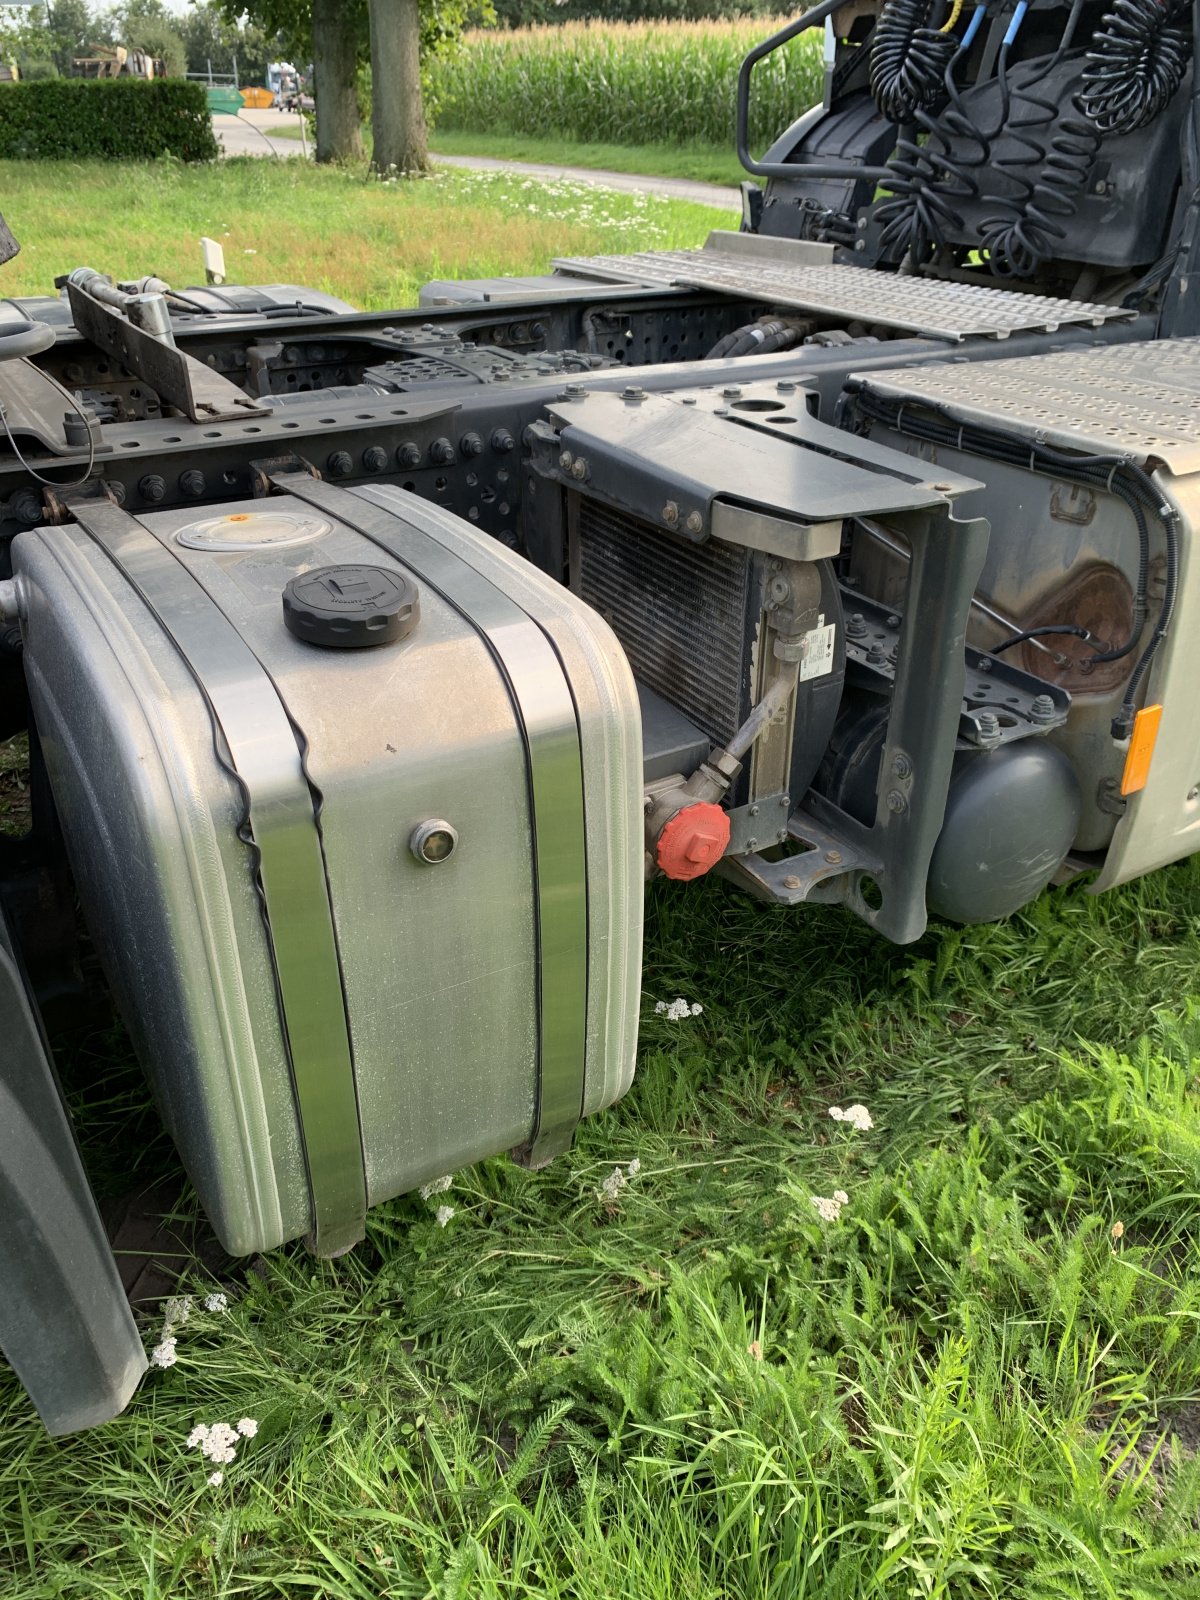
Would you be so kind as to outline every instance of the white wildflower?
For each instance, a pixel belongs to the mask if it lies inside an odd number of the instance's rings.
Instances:
[[[201,1423],[195,1426],[187,1437],[186,1444],[188,1448],[196,1448],[204,1445],[208,1437],[208,1427]]]
[[[445,1192],[451,1187],[453,1180],[452,1175],[445,1175],[422,1186],[419,1191],[422,1199],[427,1200],[433,1196]]]
[[[213,1292],[203,1297],[202,1304],[205,1311],[216,1313],[223,1312],[228,1308],[228,1298],[223,1292]]]
[[[166,1302],[164,1313],[164,1334],[168,1333],[173,1329],[187,1323],[192,1307],[192,1300],[190,1296],[170,1297]]]
[[[255,255],[258,253],[256,249],[250,249],[246,248],[248,249],[244,249],[243,253],[249,255]]]
[[[831,1197],[811,1196],[811,1202],[824,1222],[836,1222],[844,1205],[848,1203],[848,1197],[845,1192],[838,1190]]]
[[[631,1178],[635,1176],[641,1171],[641,1165],[640,1158],[635,1158],[628,1163],[628,1174]]]
[[[439,1227],[444,1228],[456,1213],[454,1207],[447,1205],[443,1205],[436,1210],[435,1219]]]
[[[833,1121],[848,1123],[857,1131],[868,1131],[874,1127],[873,1120],[867,1108],[861,1104],[856,1104],[844,1109],[838,1106],[833,1106],[829,1108],[828,1114]]]
[[[215,1488],[220,1487],[223,1481],[223,1474],[220,1470],[212,1472],[208,1477],[207,1481],[210,1486]]]
[[[665,1015],[668,1021],[678,1021],[702,1014],[703,1008],[699,1003],[690,1003],[680,996],[670,1003],[663,1001],[657,1002],[655,1008],[656,1013]]]
[[[616,1203],[621,1191],[628,1181],[623,1170],[618,1165],[603,1182],[597,1192],[600,1198],[611,1204]]]
[[[188,1448],[198,1448],[205,1458],[217,1464],[228,1464],[235,1460],[236,1446],[240,1442],[239,1429],[235,1429],[223,1422],[217,1422],[210,1425],[197,1424],[187,1437]],[[253,1419],[242,1419],[248,1422]]]
[[[242,1417],[237,1424],[237,1432],[245,1438],[252,1438],[256,1436],[259,1425],[256,1419],[248,1417]]]
[[[177,1342],[174,1337],[165,1333],[158,1343],[152,1350],[149,1358],[152,1365],[164,1369],[174,1365],[177,1360],[176,1346]]]

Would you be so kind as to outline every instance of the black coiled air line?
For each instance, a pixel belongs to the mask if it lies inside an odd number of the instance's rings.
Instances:
[[[952,32],[962,8],[963,0],[956,0],[948,22],[938,30],[927,25],[935,0],[888,0],[876,23],[870,47],[870,88],[877,107],[897,126],[906,126],[919,108],[933,108],[945,101],[944,75],[959,46]]]
[[[1081,111],[1103,134],[1128,134],[1147,125],[1166,107],[1179,88],[1191,57],[1186,21],[1190,7],[1182,0],[1117,0],[1111,12],[1106,15],[1088,53],[1079,100]]]
[[[913,110],[911,130],[900,137],[889,165],[891,175],[886,185],[892,197],[877,209],[881,247],[887,255],[898,254],[913,264],[919,264],[931,247],[943,248],[947,233],[962,229],[963,219],[957,206],[977,194],[976,170],[987,164],[992,133],[980,129],[963,104],[955,76],[956,66],[965,59],[986,12],[986,3],[977,5],[961,42],[947,33],[955,48],[943,73],[942,90],[947,107],[937,118],[922,106]],[[1008,110],[1003,69],[1007,46],[1001,51],[1001,124]],[[947,26],[957,21],[957,10]]]

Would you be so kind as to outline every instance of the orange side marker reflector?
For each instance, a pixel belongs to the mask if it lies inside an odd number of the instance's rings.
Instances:
[[[1139,791],[1145,787],[1162,715],[1163,708],[1160,703],[1142,708],[1136,715],[1123,773],[1120,792],[1123,797]]]

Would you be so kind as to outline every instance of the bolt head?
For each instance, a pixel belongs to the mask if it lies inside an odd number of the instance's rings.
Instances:
[[[570,451],[565,450],[560,453],[559,460],[560,467],[565,471],[569,471],[572,467],[574,458]]]
[[[828,864],[837,864],[841,863],[843,858],[841,852],[834,850],[825,852],[824,859]]]
[[[581,457],[575,460],[570,469],[572,478],[578,481],[581,481],[587,478],[589,471],[588,461]]]
[[[760,809],[759,804],[755,803],[749,806],[749,815],[755,817],[759,815]]]
[[[797,890],[802,886],[802,880],[796,875],[789,874],[783,878],[782,882],[784,889]]]
[[[907,802],[903,794],[898,790],[893,789],[888,793],[886,801],[888,809],[892,814],[899,815],[907,811]]]
[[[674,501],[669,501],[664,506],[661,514],[663,521],[672,526],[678,523],[680,514],[678,505]]]
[[[688,532],[693,533],[698,533],[702,531],[703,527],[703,517],[699,511],[692,511],[688,516],[685,524]]]

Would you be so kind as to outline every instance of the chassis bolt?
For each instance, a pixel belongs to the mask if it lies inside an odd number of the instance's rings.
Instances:
[[[889,811],[897,816],[907,811],[907,801],[902,793],[894,789],[888,792],[886,803]]]
[[[678,523],[680,514],[678,505],[674,501],[669,501],[664,506],[661,515],[664,522],[671,526],[675,526]]]
[[[892,768],[894,774],[897,778],[904,779],[911,775],[911,764],[908,757],[899,752],[893,759]]]
[[[396,450],[397,463],[401,468],[412,469],[418,467],[421,462],[421,450],[415,442],[410,441],[400,445]]]
[[[742,389],[738,386],[732,385],[721,389],[722,397],[728,399],[735,399],[740,398],[742,394]]]
[[[779,803],[782,808],[790,808],[790,795],[786,794],[779,795]]]
[[[825,852],[824,859],[828,864],[837,864],[841,863],[843,858],[841,852],[834,850]]]
[[[462,455],[469,459],[477,457],[483,452],[484,446],[481,436],[474,431],[466,433],[461,439],[459,448]]]
[[[449,439],[443,436],[435,439],[430,448],[430,460],[439,465],[452,465],[456,458],[456,453],[453,445]]]
[[[795,392],[796,385],[793,381],[787,380],[779,380],[776,385],[777,392],[784,394],[791,394]]]
[[[363,455],[363,467],[367,472],[376,473],[384,471],[388,464],[388,452],[381,446],[376,445],[368,448]]]
[[[560,453],[559,460],[559,464],[563,471],[569,471],[572,467],[574,458],[570,451],[564,450]]]
[[[782,883],[784,888],[791,890],[798,890],[802,885],[802,880],[796,875],[789,874],[783,878]]]
[[[179,479],[179,490],[185,495],[192,498],[200,498],[206,491],[206,479],[204,473],[196,469],[189,469],[182,473]]]
[[[990,711],[982,711],[977,715],[976,724],[979,737],[986,740],[994,740],[1000,736],[1000,726],[996,714]]]
[[[331,477],[347,477],[353,469],[353,461],[348,451],[339,450],[331,453],[327,460],[327,471]]]
[[[756,837],[751,837],[746,840],[746,852],[751,853],[757,850],[758,846],[758,841]]]
[[[755,817],[759,815],[760,809],[759,805],[757,803],[753,803],[748,808],[750,816]]]
[[[1051,721],[1055,718],[1055,707],[1051,696],[1043,693],[1036,696],[1030,708],[1030,715],[1032,720],[1043,723]]]
[[[626,401],[639,403],[645,399],[645,391],[639,387],[632,386],[624,388],[622,396]]]
[[[694,510],[688,514],[685,525],[688,532],[693,534],[701,532],[703,528],[703,519],[700,512]]]
[[[574,462],[570,470],[572,478],[578,481],[583,481],[589,476],[589,464],[585,458],[579,457]]]
[[[866,635],[867,630],[865,621],[862,613],[853,613],[848,620],[845,631],[849,638],[860,638]]]
[[[499,453],[507,453],[512,451],[516,445],[513,435],[506,428],[498,428],[491,435],[491,443],[492,449]]]
[[[138,492],[145,501],[152,503],[159,503],[166,495],[166,486],[164,478],[157,474],[147,474],[138,482]]]

